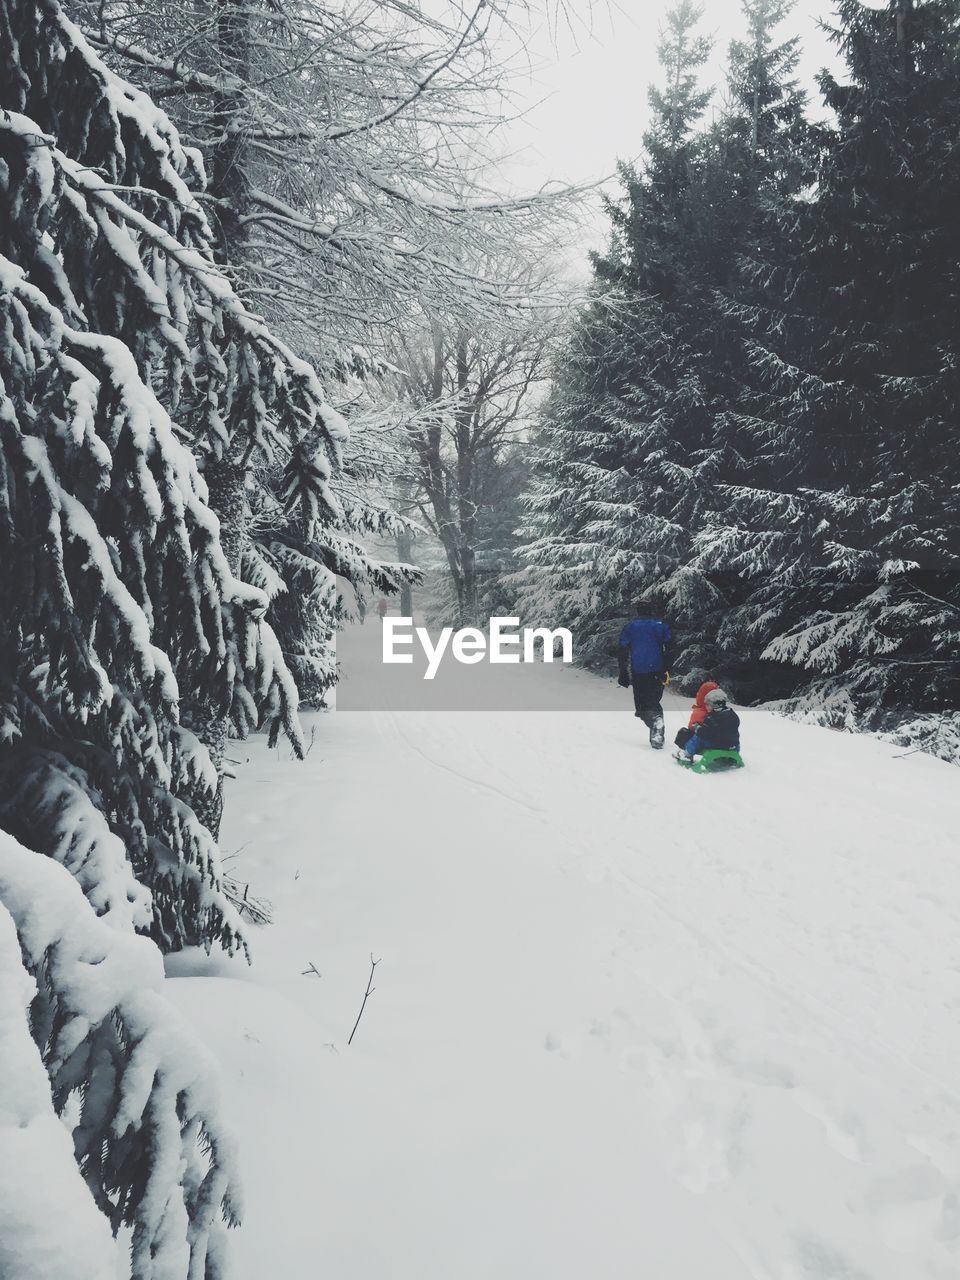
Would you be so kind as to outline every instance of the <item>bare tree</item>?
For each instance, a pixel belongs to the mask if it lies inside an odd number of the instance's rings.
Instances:
[[[485,331],[447,316],[430,318],[421,330],[398,341],[401,395],[421,411],[406,424],[411,488],[418,512],[444,548],[461,622],[476,622],[479,611],[477,550],[484,509],[505,451],[524,434],[533,391],[544,377],[554,315],[549,311],[522,314]]]
[[[524,64],[524,28],[532,11],[551,8],[552,0],[477,0],[461,5],[429,6],[404,0],[347,0],[340,4],[301,0],[84,0],[77,7],[90,41],[138,78],[154,99],[162,99],[186,138],[204,154],[211,177],[206,202],[241,292],[306,353],[332,362],[354,341],[367,345],[417,304],[481,318],[510,300],[520,301],[515,282],[475,267],[497,261],[506,245],[538,252],[556,241],[555,219],[572,212],[578,192],[559,187],[509,198],[489,184],[500,132],[511,116],[512,79]]]

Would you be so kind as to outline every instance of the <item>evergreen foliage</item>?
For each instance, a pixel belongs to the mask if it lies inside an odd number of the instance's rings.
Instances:
[[[624,198],[607,204],[613,228],[609,253],[594,260],[594,298],[573,326],[544,425],[538,467],[543,476],[530,500],[530,568],[523,594],[538,617],[545,606],[552,621],[575,625],[580,656],[594,662],[612,654],[618,628],[639,596],[653,592],[669,602],[672,612],[699,618],[716,596],[711,584],[689,569],[692,533],[699,521],[714,458],[710,433],[714,417],[726,397],[725,328],[715,293],[728,269],[733,207],[714,137],[695,131],[710,98],[699,86],[699,73],[710,51],[709,41],[696,33],[703,9],[685,0],[669,15],[659,46],[665,88],[650,90],[651,124],[645,136],[643,168],[621,165]]]
[[[958,163],[951,141],[960,90],[960,8],[950,0],[892,0],[884,11],[841,0],[835,35],[848,67],[845,79],[821,78],[833,123],[811,127],[795,77],[797,41],[778,42],[775,30],[790,8],[780,0],[746,0],[747,38],[731,45],[726,110],[714,125],[696,128],[706,101],[695,73],[704,49],[694,30],[698,15],[689,3],[679,4],[664,31],[664,88],[651,96],[654,114],[641,171],[623,166],[624,199],[610,206],[612,250],[595,262],[594,297],[574,323],[542,427],[536,484],[529,499],[522,595],[528,615],[573,624],[588,662],[609,653],[631,598],[656,599],[679,633],[678,674],[692,684],[710,674],[745,698],[775,697],[789,714],[839,726],[867,728],[953,756],[956,748],[960,622],[956,262]]]
[[[487,322],[528,294],[490,269],[497,251],[548,242],[546,211],[568,202],[564,194],[511,201],[488,189],[484,166],[493,115],[501,114],[505,72],[493,50],[498,37],[524,18],[526,3],[432,6],[382,0],[372,6],[224,1],[199,8],[190,0],[78,0],[77,19],[97,50],[152,97],[161,95],[181,133],[202,155],[211,179],[204,194],[217,256],[241,297],[317,367],[359,436],[330,476],[321,475],[314,440],[281,434],[280,457],[260,465],[240,438],[224,449],[234,483],[211,485],[211,504],[230,534],[227,556],[234,573],[260,575],[265,560],[275,584],[268,615],[304,697],[315,704],[336,677],[331,637],[346,605],[328,586],[331,572],[350,583],[345,600],[400,588],[416,576],[407,568],[366,555],[359,543],[365,533],[400,534],[401,544],[411,532],[378,494],[385,472],[380,459],[365,449],[365,420],[384,354],[422,307]],[[288,501],[316,493],[319,520],[307,534]],[[204,708],[192,721],[216,756],[217,720]],[[342,505],[337,513],[326,508],[329,493]]]
[[[218,1110],[216,1069],[178,1013],[164,1000],[162,958],[152,943],[129,932],[113,910],[98,917],[67,870],[0,833],[0,1055],[4,1063],[21,1068],[5,1081],[3,1111],[10,1107],[22,1125],[14,1151],[34,1159],[24,1168],[44,1171],[41,1184],[6,1165],[2,1174],[0,1262],[10,1277],[68,1275],[93,1280],[116,1274],[121,1250],[109,1248],[111,1229],[129,1228],[129,1274],[132,1280],[167,1280],[171,1276],[224,1280],[227,1273],[225,1226],[237,1223],[240,1206],[231,1136],[224,1129]],[[69,1154],[69,1133],[58,1116],[70,1107],[77,1111]],[[51,1267],[37,1271],[38,1247],[34,1231],[47,1241],[39,1252]],[[65,1162],[71,1154],[77,1160],[72,1173]],[[75,1246],[73,1256],[64,1257],[67,1242]],[[27,998],[16,1000],[12,984]]]
[[[884,12],[843,3],[835,36],[848,64],[844,83],[825,75],[821,86],[837,117],[820,164],[815,201],[799,202],[776,261],[753,276],[760,293],[741,307],[746,347],[758,380],[744,391],[737,432],[739,466],[726,493],[725,522],[700,540],[701,564],[742,574],[753,584],[748,601],[724,621],[727,646],[750,634],[760,640],[762,656],[804,672],[803,680],[782,707],[805,718],[915,737],[908,723],[932,718],[949,718],[960,700],[957,642],[960,637],[960,407],[956,369],[958,357],[956,239],[960,170],[950,138],[960,99],[960,9],[953,3],[893,4]]]
[[[210,1064],[160,996],[161,948],[245,946],[236,915],[226,898],[208,815],[218,816],[219,762],[180,720],[184,706],[206,707],[241,734],[263,724],[300,744],[296,689],[265,615],[268,593],[239,581],[228,559],[236,550],[207,503],[224,452],[239,446],[274,464],[284,440],[309,462],[309,482],[291,486],[290,508],[307,538],[343,513],[327,486],[342,457],[343,427],[325,404],[315,373],[242,306],[214,260],[210,228],[202,211],[203,169],[159,110],[100,63],[54,0],[0,6],[0,614],[0,828],[4,829],[0,902],[16,927],[25,969],[37,984],[29,1025],[52,1084],[52,1107],[79,1111],[72,1134],[80,1172],[110,1226],[132,1228],[131,1274],[139,1279],[223,1274],[220,1226],[236,1219],[228,1139],[219,1126]],[[204,477],[184,441],[208,459]]]
[[[208,753],[179,722],[180,701],[201,696],[228,710],[239,733],[266,721],[298,738],[295,688],[263,616],[267,598],[231,575],[195,464],[177,437],[181,420],[219,431],[230,421],[253,442],[269,430],[270,416],[253,404],[283,393],[285,408],[313,432],[323,410],[316,377],[243,310],[202,247],[205,221],[183,178],[192,164],[161,114],[105,70],[53,3],[4,6],[7,110],[0,120],[3,168],[2,351],[2,567],[5,608],[0,626],[4,686],[0,760],[6,829],[64,859],[75,826],[62,813],[88,804],[124,842],[137,881],[151,892],[150,931],[169,950],[189,943],[239,942],[233,917],[221,894],[216,847],[194,811],[197,798],[215,791]],[[64,119],[64,138],[44,131]],[[160,397],[180,414],[175,426]]]

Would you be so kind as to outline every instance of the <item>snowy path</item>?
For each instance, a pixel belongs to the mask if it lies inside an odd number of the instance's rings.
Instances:
[[[957,863],[960,793],[951,767],[918,755],[895,760],[895,748],[745,712],[744,740],[750,768],[735,776],[694,778],[649,749],[620,689],[582,673],[536,668],[522,678],[564,684],[567,713],[337,713],[316,717],[316,745],[302,766],[257,742],[236,749],[245,762],[229,797],[224,849],[242,848],[234,867],[276,905],[275,927],[254,933],[255,968],[182,956],[170,964],[178,1000],[222,1061],[232,1113],[241,1116],[248,1220],[235,1245],[241,1280],[259,1280],[279,1268],[288,1280],[510,1280],[649,1277],[653,1280],[953,1280],[960,1269],[960,875]],[[346,1047],[373,953],[381,958],[374,992],[351,1048]],[[669,736],[685,716],[685,702],[668,705]]]

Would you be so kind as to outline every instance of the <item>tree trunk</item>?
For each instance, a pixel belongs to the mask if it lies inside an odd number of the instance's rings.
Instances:
[[[475,444],[472,428],[477,404],[470,392],[470,380],[466,334],[460,334],[457,345],[457,386],[460,402],[456,412],[456,451],[458,547],[462,586],[460,602],[461,624],[476,625],[478,608],[475,549],[478,507],[476,496]]]
[[[223,777],[225,753],[229,730],[229,702],[224,699],[220,672],[210,670],[204,682],[221,691],[220,695],[203,693],[184,707],[184,722],[206,747],[217,773],[217,786],[213,793],[199,787],[190,795],[189,802],[198,818],[214,837],[218,839],[223,807]],[[239,578],[244,547],[249,534],[249,514],[246,493],[246,469],[241,463],[226,459],[207,458],[204,468],[204,476],[208,487],[210,504],[220,521],[220,542],[232,574]]]
[[[249,508],[246,492],[247,467],[242,462],[227,458],[208,457],[203,464],[203,473],[209,492],[209,505],[217,514],[220,525],[220,543],[232,574],[236,577],[240,577],[243,554],[249,538]]]
[[[910,41],[909,19],[913,9],[913,0],[898,0],[896,8],[896,35],[901,71],[905,78],[910,74]]]
[[[403,564],[410,563],[412,552],[412,538],[408,532],[402,530],[397,537],[397,557],[399,562]],[[411,583],[404,581],[401,587],[400,600],[400,614],[404,617],[413,617],[413,596]]]
[[[463,588],[461,606],[461,612],[463,621],[470,625],[479,625],[479,598],[475,552],[472,546],[462,546],[461,551],[461,557]]]
[[[214,96],[211,133],[215,140],[211,156],[210,194],[216,199],[218,251],[223,264],[229,268],[242,266],[245,254],[247,234],[243,219],[248,207],[247,149],[246,132],[242,126],[243,98],[236,90],[223,89]],[[215,0],[217,40],[221,69],[225,76],[230,75],[245,84],[249,79],[249,21],[245,0]]]
[[[247,210],[246,142],[244,129],[238,127],[245,104],[237,91],[225,89],[214,96],[210,131],[216,140],[212,148],[210,194],[215,198],[216,256],[223,266],[234,271],[244,264],[246,232],[242,219]],[[213,794],[198,788],[190,797],[191,807],[216,840],[219,836],[223,805],[223,769],[229,726],[229,702],[223,697],[221,672],[207,671],[203,683],[221,691],[220,695],[203,693],[184,708],[184,721],[206,747],[217,772],[217,787]],[[249,535],[249,515],[246,494],[247,467],[235,459],[207,456],[202,470],[209,490],[209,505],[219,520],[221,546],[232,574],[239,578],[245,543]],[[249,21],[245,0],[214,0],[218,51],[222,72],[246,84],[249,77]]]

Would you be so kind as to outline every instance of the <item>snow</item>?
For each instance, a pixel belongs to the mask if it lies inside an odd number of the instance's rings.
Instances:
[[[672,1280],[948,1280],[960,1266],[960,881],[955,859],[960,796],[950,765],[879,742],[742,709],[745,771],[697,778],[650,748],[615,682],[561,667],[477,667],[469,678],[534,684],[555,712],[335,712],[306,719],[317,739],[303,764],[258,739],[234,749],[241,763],[228,793],[223,843],[233,874],[273,901],[275,924],[253,934],[254,966],[189,953],[169,960],[167,992],[212,1049],[225,1075],[227,1114],[246,1117],[239,1154],[248,1210],[232,1251],[238,1280],[273,1274],[346,1280],[469,1280],[648,1276]],[[373,619],[350,642],[348,678],[376,682],[380,627]],[[381,963],[352,1047],[347,1045],[374,955]],[[668,740],[686,719],[687,700],[667,696]]]

